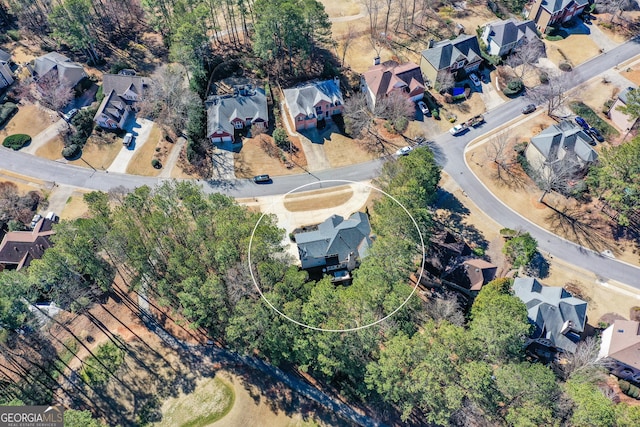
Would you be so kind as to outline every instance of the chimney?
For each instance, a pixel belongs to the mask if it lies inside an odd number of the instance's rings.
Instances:
[[[432,48],[435,44],[435,40],[433,39],[429,39],[428,46],[428,48]]]
[[[374,67],[375,65],[379,65],[380,63],[380,58],[381,57],[378,56],[374,57],[373,62]]]

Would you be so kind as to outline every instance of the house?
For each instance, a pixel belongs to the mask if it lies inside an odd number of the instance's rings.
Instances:
[[[36,81],[48,75],[56,76],[60,85],[73,88],[83,79],[88,76],[81,65],[72,61],[65,56],[56,52],[50,52],[43,56],[36,58],[27,67]]]
[[[13,73],[11,69],[11,54],[8,53],[0,49],[0,90],[12,84],[14,80],[13,77]]]
[[[136,109],[135,104],[143,98],[145,92],[151,83],[150,79],[136,75],[133,70],[123,70],[118,74],[107,74],[103,75],[103,83],[102,85],[104,97],[94,117],[94,121],[101,127],[111,129],[122,129],[126,121],[131,114],[135,114]]]
[[[235,142],[237,132],[254,127],[264,130],[268,129],[268,117],[267,100],[264,90],[251,84],[235,86],[232,94],[210,96],[205,103],[207,110],[207,137],[214,143]]]
[[[542,33],[545,33],[549,27],[567,22],[576,16],[581,14],[589,3],[589,0],[535,0],[528,12],[525,8],[525,16],[534,21],[538,30]]]
[[[619,93],[617,98],[611,107],[608,112],[608,116],[613,122],[617,126],[622,130],[626,131],[632,129],[636,123],[638,119],[631,117],[623,112],[618,110],[618,107],[622,106],[626,106],[628,102],[627,98],[630,91],[635,89],[631,87],[628,87]]]
[[[472,253],[471,249],[464,241],[447,231],[432,234],[429,240],[430,242],[425,257],[425,261],[424,268],[426,273],[434,278],[440,278],[450,273],[454,268],[460,264],[460,260],[468,257]]]
[[[456,261],[451,263],[451,267],[442,273],[440,277],[444,284],[468,295],[477,294],[482,288],[486,284],[495,278],[497,270],[497,266],[478,258],[469,258],[462,261],[465,258],[460,258]]]
[[[530,337],[541,343],[562,351],[574,353],[583,333],[586,320],[587,302],[572,295],[562,287],[543,286],[536,278],[519,277],[514,280],[513,287],[514,294],[526,305],[529,319],[536,329]]]
[[[339,78],[334,78],[336,79],[316,82],[309,82],[300,86],[283,90],[286,104],[289,114],[295,125],[295,130],[302,130],[317,127],[318,121],[323,120],[329,120],[335,115],[343,113],[343,97],[340,88]]]
[[[538,171],[543,175],[552,174],[558,174],[564,171],[572,173],[582,171],[597,160],[599,154],[590,146],[591,139],[580,126],[569,120],[564,120],[547,128],[532,138],[525,151],[526,158],[533,170]]]
[[[463,70],[465,75],[478,69],[482,61],[481,51],[479,45],[476,35],[461,35],[453,40],[445,40],[437,43],[429,42],[429,48],[422,52],[420,67],[426,83],[429,85],[433,85],[442,73],[453,73],[455,78]]]
[[[609,369],[616,376],[621,379],[628,380],[640,383],[640,322],[636,321],[622,320],[617,320],[602,333],[601,340],[601,346],[598,359],[605,359],[610,362]]]
[[[322,273],[332,273],[342,271],[350,271],[356,268],[358,260],[365,257],[372,243],[370,223],[367,214],[360,212],[354,212],[346,221],[342,216],[333,215],[323,222],[317,225],[314,230],[295,233],[294,236],[297,246],[302,269],[322,269]]]
[[[367,100],[371,108],[375,108],[376,102],[392,93],[400,93],[409,97],[412,101],[416,102],[422,99],[424,95],[425,86],[420,68],[417,64],[411,62],[400,64],[395,61],[386,61],[386,62],[372,66],[363,75],[361,79],[361,92],[367,95]]]
[[[486,50],[490,55],[501,56],[507,55],[525,42],[538,38],[537,32],[535,24],[532,20],[520,21],[512,18],[507,20],[501,20],[490,23],[486,25],[482,33],[481,39],[486,46]]]
[[[53,221],[42,217],[31,231],[19,231],[7,232],[4,236],[0,245],[0,266],[4,269],[14,269],[18,270],[28,267],[33,260],[41,258],[45,250],[52,246],[50,240],[50,236],[55,233],[52,229]]]

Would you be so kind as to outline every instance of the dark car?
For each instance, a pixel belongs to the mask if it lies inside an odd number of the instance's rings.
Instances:
[[[271,182],[271,179],[269,175],[265,174],[261,175],[258,175],[253,177],[253,181],[256,183],[266,183]]]
[[[530,104],[528,105],[522,109],[522,113],[525,114],[529,114],[535,111],[536,110],[536,106],[534,104]]]
[[[582,117],[578,116],[575,118],[576,123],[580,125],[583,129],[588,130],[589,128],[589,126],[587,122]]]
[[[588,131],[589,134],[593,137],[599,142],[604,142],[605,140],[603,136],[596,128],[592,127],[590,127]]]

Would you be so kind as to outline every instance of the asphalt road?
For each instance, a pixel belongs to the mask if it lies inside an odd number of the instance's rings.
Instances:
[[[600,276],[603,280],[612,279],[640,289],[640,268],[605,257],[549,233],[524,219],[497,200],[468,169],[464,162],[464,147],[472,140],[519,116],[521,108],[530,102],[524,98],[517,98],[485,114],[486,123],[478,128],[456,137],[446,133],[437,137],[434,147],[438,161],[475,203],[494,220],[506,227],[523,229],[530,232],[538,241],[541,250]],[[0,168],[5,169],[44,180],[104,191],[119,186],[133,188],[143,185],[156,185],[164,179],[103,172],[43,159],[2,147],[0,151]],[[272,183],[259,185],[247,180],[201,181],[206,192],[219,192],[238,198],[246,198],[285,193],[301,185],[322,181],[322,186],[339,185],[339,182],[330,183],[325,180],[341,180],[360,181],[374,178],[385,159],[373,161],[342,168],[291,176],[276,177]],[[640,54],[640,36],[583,64],[574,70],[573,81],[576,86]]]

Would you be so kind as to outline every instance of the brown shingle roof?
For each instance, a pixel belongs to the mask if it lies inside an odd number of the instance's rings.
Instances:
[[[424,89],[424,83],[420,69],[418,65],[411,62],[400,64],[395,61],[387,61],[383,63],[372,67],[363,74],[365,81],[377,98],[381,97],[388,94],[399,84],[409,86],[411,93],[418,88]]]
[[[45,250],[52,246],[49,237],[55,233],[52,229],[52,222],[44,217],[36,225],[32,231],[18,231],[6,233],[0,245],[0,264],[4,264],[8,267],[14,267],[18,270],[28,266],[32,260],[41,258]]]

